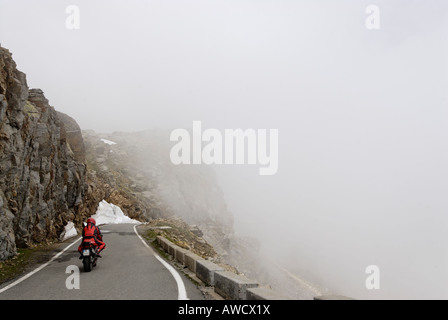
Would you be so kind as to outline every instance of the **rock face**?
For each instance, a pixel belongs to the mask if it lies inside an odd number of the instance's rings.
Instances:
[[[66,139],[69,147],[70,147],[74,154],[75,159],[79,162],[85,163],[86,152],[83,138],[81,130],[79,126],[75,120],[69,116],[61,112],[57,111],[57,114],[60,120],[64,123],[66,135]]]
[[[0,261],[16,254],[17,247],[26,247],[29,243],[57,237],[62,231],[66,222],[74,220],[75,216],[82,216],[86,206],[83,200],[87,191],[85,158],[82,136],[75,121],[67,116],[58,114],[39,89],[28,89],[25,73],[18,71],[9,51],[0,47]]]

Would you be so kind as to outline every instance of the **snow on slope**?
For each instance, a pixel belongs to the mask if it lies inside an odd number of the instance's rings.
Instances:
[[[92,217],[96,220],[96,225],[111,224],[116,224],[129,223],[140,224],[141,222],[130,218],[124,214],[120,207],[113,204],[110,204],[103,199],[99,204],[98,208],[96,212]]]
[[[103,199],[99,204],[98,208],[96,212],[92,217],[96,220],[96,225],[113,224],[119,224],[126,223],[141,224],[141,222],[130,218],[124,214],[120,207],[113,204],[110,204]],[[75,227],[74,223],[70,221],[66,226],[60,237],[61,241],[63,241],[67,239],[75,236],[78,234]]]
[[[74,224],[72,221],[69,221],[65,227],[65,228],[61,235],[60,236],[61,241],[63,241],[67,239],[75,236],[78,234]]]
[[[105,139],[101,139],[101,141],[109,145],[114,145],[118,143]]]

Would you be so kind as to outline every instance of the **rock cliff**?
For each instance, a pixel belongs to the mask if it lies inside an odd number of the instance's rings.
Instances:
[[[88,187],[86,181],[86,166],[84,160],[82,135],[75,121],[68,116],[61,118],[46,98],[41,90],[28,88],[25,74],[18,70],[10,52],[6,49],[0,47],[0,261],[16,254],[17,247],[25,247],[31,243],[54,238],[59,235],[67,221],[74,220],[75,216],[81,216],[86,209],[84,199]],[[71,127],[67,130],[65,122]]]

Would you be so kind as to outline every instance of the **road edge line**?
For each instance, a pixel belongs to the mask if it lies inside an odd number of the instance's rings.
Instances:
[[[164,267],[168,269],[168,270],[174,278],[177,284],[178,290],[178,300],[189,300],[187,294],[185,286],[183,281],[181,277],[177,271],[154,251],[139,234],[136,229],[137,224],[133,226],[134,231],[139,238],[145,246],[146,247],[150,249],[152,253],[157,259],[157,260],[161,262]]]
[[[77,242],[83,238],[79,237],[70,244],[67,246],[60,252],[55,255],[48,261],[20,278],[6,286],[0,289],[0,294],[15,286],[33,275],[41,270],[47,266],[56,259],[63,254],[63,253]]]

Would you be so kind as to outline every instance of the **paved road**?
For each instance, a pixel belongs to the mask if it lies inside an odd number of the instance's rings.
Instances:
[[[89,273],[83,272],[82,261],[78,259],[79,255],[77,251],[79,240],[64,252],[61,251],[74,241],[64,244],[59,251],[60,255],[44,267],[19,283],[5,290],[4,289],[15,281],[0,285],[0,299],[117,299],[122,300],[126,299],[175,300],[182,297],[179,288],[185,285],[187,298],[194,300],[204,299],[198,288],[181,273],[173,275],[159,260],[152,249],[145,246],[134,230],[134,224],[123,224],[119,225],[108,225],[99,227],[103,233],[103,239],[107,246],[102,253],[103,258],[99,260],[97,266]],[[74,274],[70,270],[70,266],[75,266],[79,268],[79,289],[67,289],[66,282],[67,278],[72,279]],[[175,280],[175,276],[180,280],[180,284]],[[74,281],[69,281],[69,284],[74,284]]]

